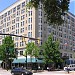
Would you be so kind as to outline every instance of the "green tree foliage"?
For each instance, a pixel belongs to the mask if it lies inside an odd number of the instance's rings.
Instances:
[[[50,35],[45,43],[44,42],[43,49],[44,49],[43,52],[44,59],[45,63],[57,63],[63,60],[61,58],[60,56],[59,47],[59,42],[57,41],[54,42],[52,36],[53,35]]]
[[[68,7],[69,7],[70,0],[31,0],[27,5],[27,6],[32,7],[38,8],[40,1],[43,5],[43,8],[46,14],[47,20],[49,24],[54,25],[58,25],[62,24],[64,20],[62,19],[62,15],[64,15],[64,12],[67,11],[68,11]]]
[[[25,54],[24,54],[26,57],[26,54],[30,56],[31,60],[31,71],[32,69],[32,57],[35,56],[33,57],[37,58],[39,54],[39,50],[38,46],[33,43],[35,42],[31,42],[27,44],[26,47]]]
[[[5,46],[4,45],[0,45],[0,60],[4,60],[6,58],[5,53],[6,53],[5,50]]]
[[[3,40],[2,45],[0,45],[0,59],[4,60],[9,59],[17,57],[16,56],[14,49],[14,43],[11,36],[6,36]]]
[[[27,51],[27,54],[31,56],[32,57],[33,56],[38,57],[39,53],[39,47],[38,49],[37,45],[35,45],[33,42],[29,43],[26,45],[25,55]]]

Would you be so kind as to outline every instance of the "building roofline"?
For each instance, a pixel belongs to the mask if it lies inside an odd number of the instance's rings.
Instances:
[[[21,0],[17,0],[17,1],[7,7],[0,12],[1,13],[12,6]]]
[[[72,13],[68,11],[68,13],[75,17],[75,15]]]

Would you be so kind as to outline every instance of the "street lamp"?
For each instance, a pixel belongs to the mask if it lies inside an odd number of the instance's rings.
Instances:
[[[26,42],[25,38],[23,37],[22,36],[22,41],[26,43],[24,44],[27,45]],[[27,50],[26,53],[26,62],[25,60],[26,64],[26,70],[27,68]]]
[[[27,51],[26,53],[26,70],[27,68]]]
[[[6,47],[6,68],[8,72],[8,67],[9,67],[8,63],[9,59],[9,47]]]
[[[36,73],[38,68],[37,62],[37,58],[36,60]]]

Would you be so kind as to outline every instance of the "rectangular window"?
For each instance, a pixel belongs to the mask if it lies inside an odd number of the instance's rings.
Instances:
[[[22,33],[22,27],[20,30],[20,33]]]
[[[18,42],[16,42],[15,45],[15,47],[18,47]]]
[[[22,26],[22,21],[21,23],[21,28]]]
[[[19,28],[19,23],[16,23],[16,28]]]
[[[28,37],[32,37],[32,32],[28,32]]]
[[[30,25],[28,25],[28,30],[30,30]]]
[[[31,24],[32,22],[32,16],[31,18]]]
[[[31,31],[32,29],[32,23],[31,25]]]
[[[7,13],[5,13],[5,18],[7,15]]]
[[[25,22],[24,20],[23,23],[23,27],[25,23]]]
[[[25,7],[25,2],[22,3],[22,8]]]
[[[32,10],[31,12],[31,17],[32,15]]]
[[[8,15],[10,15],[10,13],[12,12],[8,11]]]
[[[39,37],[42,37],[42,32],[39,32]]]
[[[21,12],[22,15],[25,11],[25,9],[22,9]]]
[[[23,51],[20,51],[20,55],[23,55]]]
[[[30,37],[30,32],[28,32],[28,37]]]
[[[13,13],[16,12],[16,8],[17,7],[13,8]]]
[[[18,17],[17,16],[16,21],[19,21],[20,19],[20,17]]]
[[[16,34],[19,34],[19,29],[16,29]]]
[[[28,11],[29,15],[30,17],[30,11]]]
[[[18,11],[20,9],[20,5],[18,5],[17,8]]]
[[[30,17],[28,20],[28,23],[30,23]]]
[[[17,11],[17,15],[20,15],[20,11]]]

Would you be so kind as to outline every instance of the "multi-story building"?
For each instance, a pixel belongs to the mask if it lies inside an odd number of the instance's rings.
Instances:
[[[74,55],[75,47],[75,16],[72,14],[68,12],[67,13],[64,17],[63,15],[63,19],[65,19],[65,20],[64,24],[63,24],[59,26],[51,26],[47,24],[45,14],[42,6],[43,6],[40,2],[40,4],[38,8],[38,9],[33,8],[29,8],[25,5],[27,4],[29,0],[20,0],[18,1],[6,9],[1,12],[0,13],[0,33],[7,33],[11,34],[22,35],[27,37],[40,38],[41,40],[39,45],[43,45],[41,44],[47,39],[49,34],[52,33],[53,33],[53,39],[54,41],[59,40],[60,42],[60,51],[62,56],[69,56],[69,59],[73,59],[74,61],[75,57],[75,53]],[[23,54],[24,49],[25,51],[25,42],[23,42],[21,37],[17,37],[13,36],[13,39],[15,44],[15,48],[17,48],[19,52],[18,56],[24,55]],[[7,35],[2,36],[4,35],[0,35],[0,44],[2,44],[2,39]],[[32,40],[28,39],[26,39],[26,43],[30,42],[31,41],[35,42],[37,45],[37,41]]]
[[[63,17],[64,21],[65,20],[63,24],[59,26],[47,26],[47,32],[48,30],[47,34],[50,35],[48,34],[53,33],[53,40],[55,41],[59,40],[57,41],[60,41],[60,51],[62,56],[68,56],[70,61],[69,63],[75,63],[75,15],[74,15],[69,12],[67,12]]]

